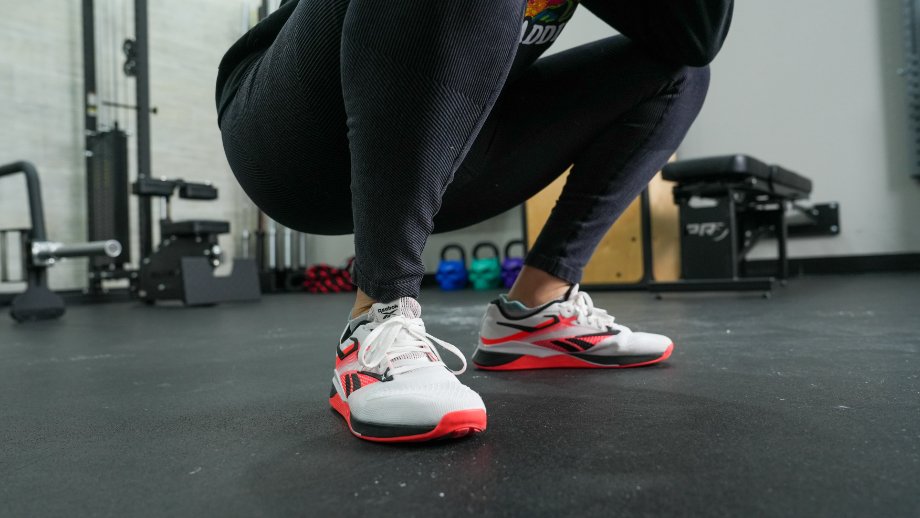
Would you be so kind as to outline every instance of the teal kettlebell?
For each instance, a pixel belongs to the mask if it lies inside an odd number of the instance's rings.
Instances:
[[[501,282],[501,272],[500,253],[498,248],[495,244],[488,242],[481,242],[476,245],[473,250],[473,258],[469,272],[469,278],[472,285],[475,290],[488,290],[498,288]],[[490,248],[493,253],[492,257],[479,257],[479,251],[483,248]]]

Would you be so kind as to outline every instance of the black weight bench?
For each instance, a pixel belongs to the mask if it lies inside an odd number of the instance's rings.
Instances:
[[[161,236],[192,236],[192,237],[210,234],[216,235],[221,234],[226,234],[230,232],[230,225],[228,221],[212,220],[187,220],[175,221],[163,220],[160,222]]]
[[[800,233],[812,235],[839,232],[836,203],[814,209],[799,207],[795,202],[807,199],[812,191],[812,181],[778,165],[769,165],[753,157],[738,154],[680,161],[665,166],[662,171],[663,179],[678,183],[673,190],[674,202],[679,205],[681,234],[681,281],[674,283],[656,283],[650,289],[658,291],[760,290],[768,294],[774,282],[774,277],[747,277],[746,256],[762,236],[775,236],[777,243],[777,265],[775,277],[784,281],[788,276],[787,241],[789,234],[786,212],[791,206],[807,214],[807,226],[814,227],[812,231]],[[832,232],[815,230],[817,226],[833,228]]]
[[[765,195],[780,199],[796,200],[808,198],[812,189],[811,180],[777,165],[768,165],[758,159],[745,155],[728,155],[680,161],[665,166],[662,172],[663,179],[676,182],[682,187],[697,189],[705,192],[713,188],[715,192],[721,192],[727,186],[753,193]]]

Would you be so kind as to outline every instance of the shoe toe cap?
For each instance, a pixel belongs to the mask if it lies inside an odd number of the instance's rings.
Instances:
[[[667,349],[673,345],[673,341],[666,336],[658,334],[641,332],[635,332],[631,334],[629,341],[629,350],[631,354],[640,355],[659,355],[664,353]]]
[[[422,385],[407,383],[401,383],[397,380],[375,384],[355,392],[349,398],[348,403],[353,416],[365,422],[381,424],[404,425],[436,425],[446,413],[465,410],[485,410],[484,404],[480,396],[473,390],[460,383],[439,383]]]

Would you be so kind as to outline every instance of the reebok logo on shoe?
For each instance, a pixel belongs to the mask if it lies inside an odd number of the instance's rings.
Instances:
[[[391,317],[396,315],[396,314],[399,309],[399,304],[394,304],[394,305],[383,307],[378,310],[382,316],[381,319],[384,320]]]

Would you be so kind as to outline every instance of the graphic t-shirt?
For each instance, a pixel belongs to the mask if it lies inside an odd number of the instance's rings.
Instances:
[[[525,69],[544,53],[557,38],[574,13],[578,5],[578,0],[528,0],[521,29],[520,43],[508,80],[512,81]]]

